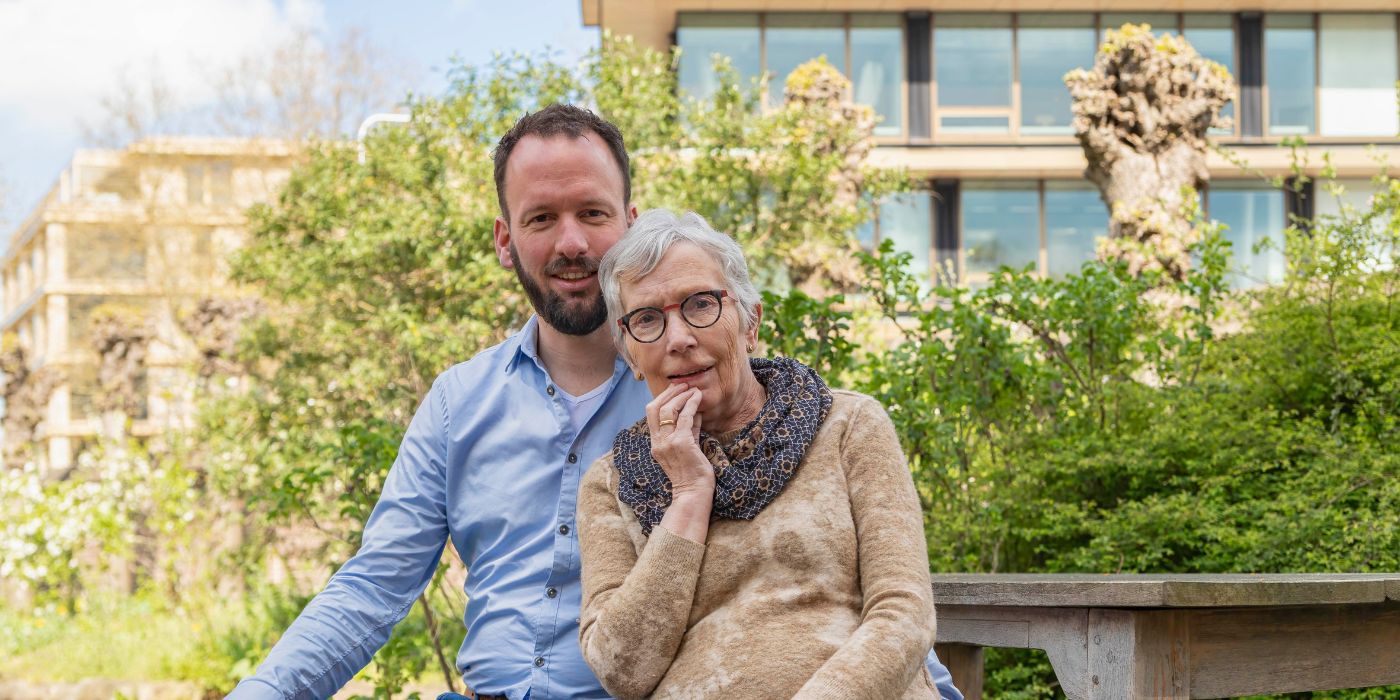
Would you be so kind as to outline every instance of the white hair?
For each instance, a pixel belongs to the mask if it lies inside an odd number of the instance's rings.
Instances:
[[[621,281],[634,281],[652,272],[667,252],[676,244],[687,243],[696,246],[719,262],[727,291],[739,308],[743,331],[747,331],[756,321],[756,310],[762,299],[751,281],[744,253],[733,237],[715,231],[699,213],[687,212],[679,216],[667,209],[652,209],[641,214],[625,234],[603,257],[597,274],[608,313],[608,324],[612,331],[615,343],[630,361],[623,338],[624,331],[616,322],[627,311],[622,307]]]

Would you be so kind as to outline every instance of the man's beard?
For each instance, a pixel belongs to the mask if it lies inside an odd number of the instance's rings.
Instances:
[[[574,303],[552,290],[547,290],[526,272],[513,243],[508,247],[515,272],[533,307],[545,322],[562,333],[578,336],[588,335],[603,325],[607,317],[607,309],[600,291],[594,299],[584,301],[574,300]],[[576,271],[596,274],[598,267],[598,259],[584,257],[572,260],[557,258],[546,265],[543,274],[547,276],[567,271]]]

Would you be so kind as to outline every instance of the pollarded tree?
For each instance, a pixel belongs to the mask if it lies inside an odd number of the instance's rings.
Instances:
[[[1209,128],[1229,125],[1220,113],[1234,92],[1234,81],[1224,66],[1201,57],[1183,37],[1171,35],[1154,36],[1149,25],[1124,25],[1119,31],[1110,30],[1091,70],[1077,69],[1064,76],[1073,97],[1074,129],[1088,162],[1086,177],[1097,185],[1111,213],[1110,234],[1099,249],[1100,258],[1125,260],[1134,274],[1155,269],[1180,280],[1190,266],[1189,249],[1200,239],[1200,233],[1182,212],[1184,203],[1210,178],[1206,165]]]

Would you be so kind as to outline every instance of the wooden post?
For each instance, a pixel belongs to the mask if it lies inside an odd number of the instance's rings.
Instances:
[[[984,647],[959,644],[935,644],[935,650],[939,659],[950,672],[954,684],[963,694],[965,700],[981,700],[982,696],[984,675]]]
[[[1184,699],[1190,697],[1189,621],[1182,611],[1156,610],[1095,609],[1089,612],[1089,648],[1090,698],[1149,698]]]

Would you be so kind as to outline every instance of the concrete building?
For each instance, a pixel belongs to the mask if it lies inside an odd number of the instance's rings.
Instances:
[[[1090,66],[1105,29],[1142,22],[1186,37],[1203,56],[1225,65],[1240,87],[1228,113],[1236,124],[1216,138],[1259,172],[1251,174],[1217,154],[1211,157],[1212,182],[1203,197],[1210,216],[1227,224],[1238,264],[1233,283],[1242,287],[1280,279],[1285,269],[1279,250],[1254,251],[1256,242],[1279,237],[1291,214],[1335,213],[1344,201],[1363,206],[1382,157],[1400,163],[1396,93],[1399,15],[1394,0],[1008,0],[993,2],[954,0],[582,0],[583,21],[657,49],[680,46],[679,84],[683,92],[703,98],[714,86],[711,55],[726,54],[743,77],[771,72],[770,99],[780,99],[783,80],[796,65],[823,54],[853,81],[854,97],[880,114],[875,162],[905,166],[924,183],[922,191],[881,203],[876,223],[861,234],[869,243],[888,237],[928,269],[954,269],[962,281],[976,284],[1000,265],[1035,265],[1045,275],[1074,270],[1092,254],[1095,237],[1106,235],[1108,214],[1095,188],[1082,177],[1085,161],[1071,128],[1070,98],[1061,77],[1072,68]],[[1341,199],[1307,188],[1299,198],[1268,186],[1258,174],[1288,176],[1291,160],[1281,142],[1291,136],[1303,136],[1313,150],[1308,172],[1317,174],[1325,148],[1347,193]]]
[[[285,180],[293,158],[290,146],[281,142],[195,138],[159,138],[140,141],[123,150],[80,150],[39,205],[11,235],[0,263],[0,287],[3,291],[0,332],[23,347],[33,369],[54,367],[65,377],[52,394],[35,435],[37,460],[52,470],[71,465],[78,450],[97,434],[101,423],[93,405],[97,387],[97,359],[88,324],[96,310],[116,307],[148,319],[155,332],[148,353],[143,402],[133,417],[133,433],[146,436],[189,421],[193,348],[180,329],[180,317],[196,299],[230,293],[225,258],[243,240],[246,207],[270,199]]]

